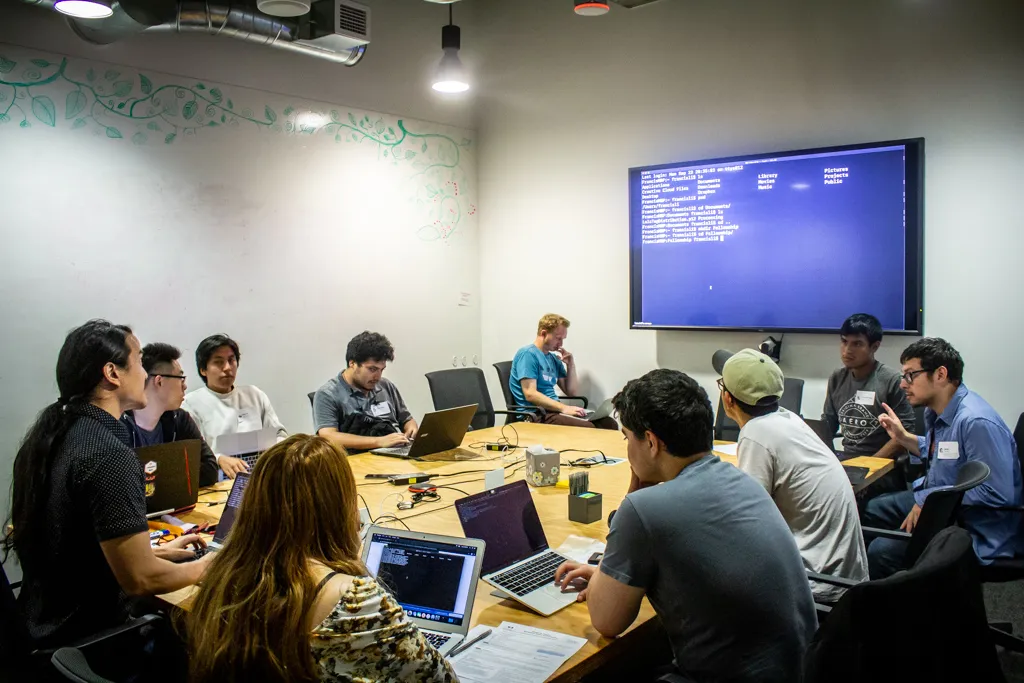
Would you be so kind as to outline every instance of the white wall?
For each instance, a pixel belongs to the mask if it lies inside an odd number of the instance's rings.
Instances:
[[[433,98],[426,74],[439,58],[438,27],[448,19],[442,8],[414,2],[375,3],[372,45],[363,63],[353,68],[325,64],[233,41],[199,37],[142,36],[101,50],[82,43],[54,15],[33,8],[5,6],[0,12],[0,55],[17,64],[0,81],[36,81],[49,75],[66,58],[65,77],[29,89],[0,84],[0,155],[0,357],[0,502],[5,513],[10,473],[16,446],[38,410],[57,397],[53,365],[67,330],[91,317],[132,324],[142,341],[166,341],[181,347],[190,389],[201,385],[192,359],[196,343],[209,334],[226,331],[240,342],[243,356],[238,380],[264,388],[288,429],[308,432],[312,426],[307,394],[343,367],[346,341],[365,328],[387,333],[397,350],[387,375],[400,387],[414,415],[432,406],[423,372],[451,366],[453,354],[471,360],[481,352],[477,221],[476,133],[466,127],[473,119],[472,99]],[[133,120],[93,104],[92,91],[107,92],[122,80],[133,85],[129,98],[142,98],[140,73],[151,82],[166,101],[179,100],[168,116]],[[360,133],[356,143],[334,135],[352,135],[350,113],[357,123],[369,116],[371,136],[400,134],[399,119],[411,133],[402,145],[378,144]],[[220,102],[238,114],[201,104],[190,119],[181,105],[217,87]],[[75,81],[85,84],[86,108],[67,117]],[[266,120],[265,106],[274,110],[274,126],[260,126],[245,119]],[[296,128],[312,120],[317,132],[301,135]],[[199,120],[217,122],[221,125],[185,131]],[[469,306],[459,306],[463,292],[470,294]],[[42,97],[54,104],[49,117]]]
[[[1009,420],[1024,410],[1020,390],[1024,369],[1011,355],[1024,334],[1024,310],[1018,301],[1023,285],[1024,218],[1019,192],[1024,172],[1024,10],[1017,0],[953,1],[871,0],[859,3],[823,3],[776,0],[755,3],[667,0],[634,10],[618,8],[597,19],[577,18],[564,4],[525,0],[492,5],[480,21],[486,48],[481,58],[481,247],[486,266],[482,273],[484,352],[487,363],[507,357],[531,339],[537,317],[552,309],[572,319],[568,341],[597,397],[610,395],[629,379],[655,367],[674,367],[692,374],[716,397],[709,357],[715,349],[755,345],[765,335],[628,330],[627,168],[632,166],[827,145],[922,136],[926,138],[925,331],[949,339],[966,358],[966,380]],[[787,334],[782,365],[787,374],[807,379],[804,414],[820,411],[828,373],[839,364],[836,337]],[[888,337],[880,358],[894,365],[907,338]]]

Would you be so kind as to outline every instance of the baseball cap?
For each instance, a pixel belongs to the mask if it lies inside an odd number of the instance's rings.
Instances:
[[[784,391],[784,377],[782,371],[772,359],[759,351],[748,348],[735,353],[727,350],[716,351],[712,360],[713,367],[722,377],[723,383],[730,394],[743,403],[750,405],[763,405],[778,401]]]

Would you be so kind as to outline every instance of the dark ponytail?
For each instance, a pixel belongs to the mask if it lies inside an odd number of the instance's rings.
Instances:
[[[102,380],[105,365],[110,362],[120,367],[128,367],[130,351],[127,337],[133,333],[127,326],[113,324],[104,320],[91,320],[68,334],[58,356],[56,376],[60,396],[57,401],[43,409],[26,435],[15,458],[11,489],[11,511],[7,522],[14,527],[3,539],[4,562],[11,550],[15,551],[23,568],[29,568],[37,562],[40,567],[47,561],[44,540],[48,532],[46,511],[48,503],[50,478],[53,460],[76,416],[67,406],[87,403]]]

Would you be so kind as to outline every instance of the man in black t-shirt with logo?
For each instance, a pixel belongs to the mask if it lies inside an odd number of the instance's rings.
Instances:
[[[822,419],[828,425],[831,435],[841,430],[843,441],[843,457],[866,456],[893,458],[903,453],[904,449],[886,433],[879,423],[878,415],[883,412],[882,403],[891,407],[908,431],[914,432],[915,420],[913,409],[900,386],[900,374],[876,360],[875,355],[881,343],[883,332],[880,321],[870,314],[859,313],[851,316],[843,323],[840,331],[842,368],[833,372],[828,383]]]

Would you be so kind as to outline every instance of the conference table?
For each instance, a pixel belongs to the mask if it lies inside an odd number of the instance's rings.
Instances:
[[[506,483],[525,478],[525,448],[536,443],[562,452],[562,479],[577,469],[566,466],[568,462],[602,453],[609,458],[626,458],[626,443],[621,432],[525,423],[468,432],[462,447],[480,454],[476,459],[440,462],[409,461],[365,453],[348,457],[362,498],[358,504],[367,506],[372,519],[391,514],[416,531],[457,536],[463,535],[454,506],[455,499],[484,490],[484,472],[504,467]],[[490,586],[482,582],[477,592],[471,623],[493,626],[509,621],[586,638],[587,643],[548,680],[563,683],[577,681],[614,659],[627,655],[661,630],[653,609],[646,598],[632,627],[617,639],[606,639],[591,626],[586,603],[576,603],[546,618],[513,601],[495,596]],[[530,488],[550,546],[556,549],[571,535],[604,541],[608,532],[607,515],[620,504],[627,491],[630,479],[629,462],[589,467],[590,490],[603,494],[603,513],[600,520],[587,525],[568,520],[568,489],[553,486]],[[408,488],[364,477],[369,474],[403,474],[415,472],[441,475],[429,483],[439,486],[440,501],[418,503],[413,510],[400,511],[396,508],[401,495],[410,500]],[[180,518],[189,523],[217,522],[232,482],[225,481],[202,490],[196,509]],[[846,460],[843,464],[868,468],[868,474],[857,489],[864,489],[893,468],[891,459],[861,457]],[[187,610],[196,588],[190,587],[159,597],[164,602]],[[520,448],[503,453],[485,450],[485,444],[503,442]],[[723,460],[736,465],[736,456],[715,452]],[[380,524],[400,528],[401,523],[390,517]]]

